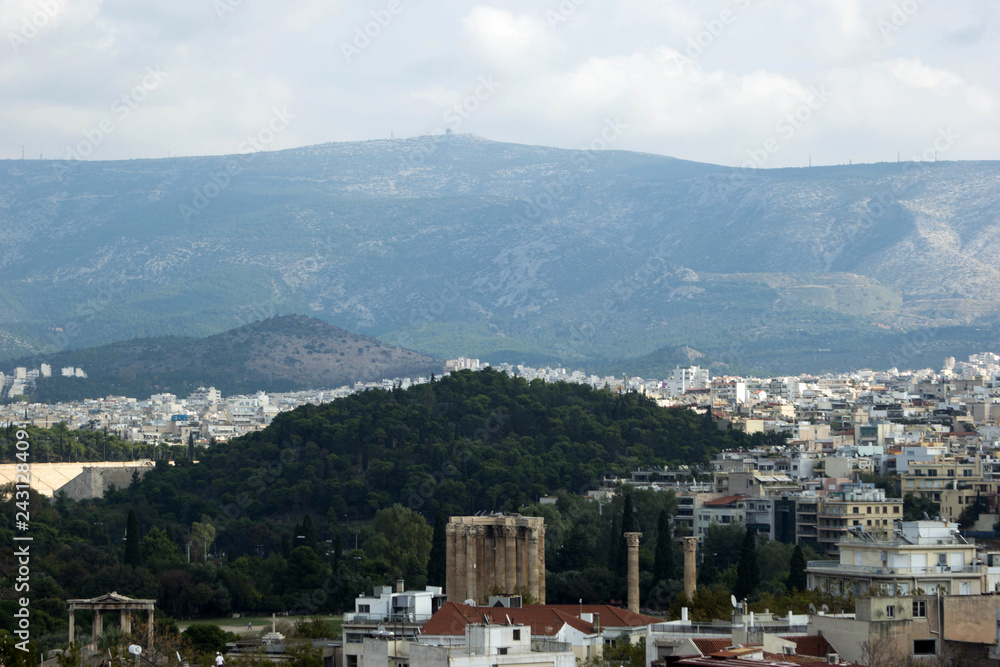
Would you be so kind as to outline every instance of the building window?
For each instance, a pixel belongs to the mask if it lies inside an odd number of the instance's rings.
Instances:
[[[893,512],[894,514],[898,514],[900,510],[900,507],[898,506],[894,506],[893,508]]]
[[[859,514],[859,507],[854,507],[853,506],[852,511],[854,514]]]
[[[501,655],[507,655],[508,651],[508,647],[501,647],[499,648],[498,649],[498,654]]]
[[[938,565],[941,566],[946,566],[948,561],[947,560],[947,554],[945,553],[939,553],[938,556]]]
[[[365,614],[370,613],[370,605],[366,604],[359,604],[358,607],[358,613],[362,613]]]
[[[886,617],[889,618],[894,618],[895,616],[895,606],[893,605],[888,605],[886,608]]]
[[[520,631],[519,629],[515,629],[514,631],[513,629],[513,640],[516,641],[520,641],[521,637],[520,636]]]
[[[867,508],[867,513],[870,514],[872,513],[872,508],[873,507],[869,506]]]
[[[914,600],[912,604],[912,614],[914,618],[926,618],[926,600]]]
[[[924,639],[920,640],[914,640],[913,645],[913,651],[914,655],[936,655],[936,640],[930,639]]]

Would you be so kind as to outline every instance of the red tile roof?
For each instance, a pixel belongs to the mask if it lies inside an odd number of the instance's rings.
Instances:
[[[779,637],[782,639],[796,643],[796,654],[804,656],[812,656],[825,658],[828,653],[835,652],[830,644],[823,636],[817,635],[810,635],[806,636],[793,636]]]
[[[602,627],[639,627],[655,623],[663,622],[662,619],[647,615],[632,612],[627,609],[610,605],[592,604],[577,605],[530,605],[524,608],[537,607],[549,607],[577,617],[581,613],[600,614],[600,623]]]
[[[491,607],[473,607],[464,603],[446,602],[421,629],[422,634],[431,635],[464,635],[466,626],[475,623],[484,623],[521,625],[529,627],[533,636],[553,636],[559,632],[565,624],[585,634],[595,634],[597,631],[592,623],[582,620],[578,615],[564,612],[559,606],[537,605],[529,605],[521,608]]]
[[[692,638],[692,641],[698,649],[703,655],[709,655],[726,649],[733,645],[733,640],[731,636],[724,638]]]
[[[705,502],[703,506],[724,506],[743,499],[745,496],[738,494],[723,497]]]

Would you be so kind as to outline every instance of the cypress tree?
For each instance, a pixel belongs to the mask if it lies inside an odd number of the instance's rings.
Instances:
[[[444,586],[446,582],[446,518],[444,512],[439,511],[435,519],[432,542],[427,569],[427,581],[430,586]]]
[[[799,591],[806,591],[807,583],[806,569],[807,565],[801,545],[796,544],[790,560],[788,584],[789,588],[795,589]]]
[[[656,550],[654,556],[654,572],[657,580],[674,579],[675,566],[674,547],[670,517],[667,510],[661,510],[658,518]]]
[[[756,551],[756,534],[749,526],[746,530],[737,569],[737,579],[735,584],[734,593],[739,600],[749,598],[758,587],[760,575]]]

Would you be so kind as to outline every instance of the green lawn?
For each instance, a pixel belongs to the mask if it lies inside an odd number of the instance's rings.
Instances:
[[[269,632],[271,628],[272,617],[263,615],[247,615],[236,618],[230,617],[178,621],[177,626],[182,631],[194,623],[208,623],[217,625],[227,631],[242,634],[248,632],[247,622],[252,622],[252,632],[262,631]],[[340,635],[343,619],[342,615],[321,615],[317,617],[331,623],[335,629],[336,635]],[[294,625],[298,620],[313,618],[308,616],[275,616],[280,631],[282,625],[290,624]]]

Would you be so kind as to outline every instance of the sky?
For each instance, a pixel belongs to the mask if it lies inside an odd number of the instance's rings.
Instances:
[[[1,0],[0,11],[0,153],[2,159],[28,158],[104,160],[223,154],[334,142],[410,137],[450,130],[502,141],[572,148],[623,149],[733,166],[780,167],[922,159],[1000,159],[1000,3],[987,0],[514,0],[499,2],[447,0]]]

